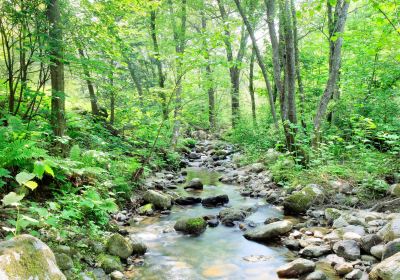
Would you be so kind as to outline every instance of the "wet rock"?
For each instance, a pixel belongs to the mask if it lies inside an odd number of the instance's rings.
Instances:
[[[367,234],[369,235],[362,236],[360,242],[361,247],[366,253],[370,253],[371,248],[376,245],[382,242],[382,239],[376,234]]]
[[[379,245],[374,245],[376,246],[371,247],[370,251],[371,255],[372,255],[380,260],[381,258],[382,260],[384,249],[384,245],[382,244],[377,244]]]
[[[334,252],[339,256],[343,257],[347,260],[355,260],[359,259],[361,255],[360,252],[360,248],[356,241],[352,240],[342,240],[344,241],[339,241],[334,244],[333,247]]]
[[[98,263],[99,263],[101,268],[108,274],[113,272],[114,271],[123,271],[123,267],[119,258],[120,257],[103,254],[104,255],[100,255],[98,259]]]
[[[72,269],[74,265],[73,266],[73,261],[70,256],[64,253],[55,253],[55,257],[58,265],[60,269],[64,271],[67,270]]]
[[[172,207],[172,202],[170,196],[160,192],[152,190],[148,190],[143,194],[143,199],[147,202],[153,204],[156,209],[164,210],[169,209]]]
[[[129,237],[132,248],[132,254],[135,255],[143,255],[145,254],[147,250],[147,246],[139,239],[134,235],[132,233]]]
[[[229,199],[227,195],[225,193],[224,195],[220,195],[212,197],[204,198],[201,202],[204,207],[214,207],[223,205],[229,202]]]
[[[191,205],[201,203],[202,199],[198,197],[183,197],[181,198],[177,198],[175,201],[176,204],[181,205]]]
[[[400,253],[398,253],[384,260],[380,263],[373,267],[370,273],[369,274],[369,279],[372,280],[395,280],[400,279]]]
[[[108,253],[114,256],[117,256],[123,259],[125,259],[132,255],[133,250],[132,245],[129,241],[129,240],[125,239],[122,235],[118,234],[113,234],[107,241],[106,245]]]
[[[313,272],[306,277],[305,280],[326,280],[327,278],[327,277],[324,273],[324,272],[320,270],[317,270]]]
[[[275,222],[283,220],[281,219],[283,218],[275,217],[271,217],[267,218],[264,222],[264,224],[269,224]]]
[[[395,239],[400,238],[400,218],[395,218],[385,225],[377,234],[386,242],[391,241]]]
[[[396,239],[394,240],[389,242],[385,245],[382,257],[382,259],[385,259],[392,256],[393,255],[399,252],[400,252],[400,239]]]
[[[349,273],[353,270],[353,265],[350,263],[347,262],[343,263],[335,264],[334,269],[339,276],[343,276]]]
[[[324,198],[324,194],[322,189],[319,185],[311,184],[298,191],[294,192],[284,199],[284,202],[283,202],[285,213],[290,213],[297,214],[306,212],[311,206],[322,202]]]
[[[249,230],[245,232],[244,237],[248,239],[258,241],[262,241],[266,242],[271,240],[272,239],[284,234],[290,231],[293,227],[293,226],[292,222],[288,221],[278,221],[280,222],[276,222],[266,225],[262,225],[254,229]]]
[[[323,246],[311,245],[309,245],[300,251],[300,255],[310,258],[319,257],[330,253],[331,252],[331,248],[328,246],[327,245]]]
[[[228,208],[224,209],[219,212],[219,216],[222,224],[228,226],[234,226],[234,222],[239,221],[244,221],[247,216],[250,212],[245,209],[239,208]]]
[[[289,250],[293,250],[297,251],[300,250],[300,244],[298,240],[288,239],[287,239],[283,241],[283,245],[289,249]]]
[[[203,188],[203,184],[199,178],[195,178],[193,179],[187,183],[187,185],[183,188],[187,189],[202,190]]]
[[[117,270],[115,271],[114,271],[110,274],[111,280],[123,280],[125,277],[123,273]]]
[[[201,217],[198,217],[194,218],[182,218],[177,221],[174,226],[174,230],[182,232],[186,234],[197,235],[198,235],[204,232],[207,226],[207,224],[205,220]]]
[[[207,225],[211,227],[216,227],[220,224],[219,223],[218,219],[212,219],[207,221]]]
[[[137,209],[137,213],[140,215],[150,216],[154,214],[153,205],[154,204],[149,203],[147,204],[142,206]]]
[[[66,278],[57,265],[55,256],[48,246],[37,238],[30,235],[20,235],[9,240],[0,242],[0,279],[40,279],[65,280]]]
[[[315,263],[312,261],[306,259],[300,258],[299,258],[295,260],[278,268],[277,273],[279,277],[286,278],[295,278],[304,274],[311,272],[315,270]]]

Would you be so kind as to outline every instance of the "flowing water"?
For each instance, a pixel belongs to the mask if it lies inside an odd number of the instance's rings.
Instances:
[[[285,247],[266,245],[246,240],[243,236],[243,232],[237,227],[227,227],[221,224],[215,228],[208,227],[204,233],[196,237],[184,235],[171,230],[176,220],[182,217],[212,215],[217,215],[223,207],[211,208],[205,208],[200,204],[192,206],[174,206],[170,215],[147,218],[135,226],[129,228],[128,230],[135,233],[147,244],[149,249],[145,256],[144,265],[134,269],[135,279],[157,280],[170,279],[194,279],[266,279],[271,280],[278,279],[276,269],[291,258],[291,254]],[[266,203],[260,199],[246,197],[242,197],[239,193],[237,186],[224,184],[217,181],[220,174],[206,169],[190,168],[187,175],[187,180],[197,177],[205,184],[203,191],[187,192],[181,187],[178,191],[190,196],[206,197],[221,194],[227,194],[230,200],[228,206],[257,206],[257,210],[245,220],[259,224],[263,223],[267,217],[282,217],[282,212],[273,206]]]

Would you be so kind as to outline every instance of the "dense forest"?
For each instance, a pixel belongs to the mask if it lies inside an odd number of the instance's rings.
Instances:
[[[291,278],[312,280],[336,279],[400,280],[400,242],[400,0],[18,0],[0,0],[0,279],[272,279]]]

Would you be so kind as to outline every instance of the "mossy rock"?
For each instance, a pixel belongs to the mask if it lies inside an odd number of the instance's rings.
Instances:
[[[137,209],[138,214],[140,215],[144,215],[148,216],[153,215],[154,211],[153,206],[153,204],[149,203],[147,204],[142,206]]]
[[[107,249],[108,253],[114,256],[117,256],[123,259],[125,259],[132,255],[133,250],[131,242],[123,237],[122,235],[118,234],[114,234],[108,239],[107,244]]]
[[[284,208],[286,213],[294,214],[298,214],[306,212],[311,206],[317,203],[321,203],[324,198],[324,194],[320,186],[314,184],[310,184],[299,191],[293,193],[284,199]]]
[[[143,255],[145,254],[147,250],[147,246],[140,240],[138,239],[133,235],[131,235],[130,238],[131,243],[133,250],[132,254],[137,255]]]
[[[123,267],[119,257],[115,256],[107,255],[108,254],[103,254],[99,256],[98,261],[99,264],[102,269],[108,274],[116,270],[121,272],[123,271]]]
[[[64,253],[55,253],[56,260],[58,265],[61,270],[65,271],[73,268],[74,266],[73,261],[70,256]]]
[[[151,190],[149,190],[144,193],[143,198],[147,203],[153,204],[156,209],[165,210],[170,209],[172,206],[172,202],[171,197],[163,193],[157,191]]]
[[[66,278],[57,265],[56,259],[50,248],[44,243],[35,237],[28,235],[21,235],[6,241],[0,242],[0,279],[37,279],[60,280],[65,280]]]
[[[204,232],[206,228],[207,224],[205,220],[201,217],[197,217],[195,218],[183,218],[179,220],[175,223],[174,229],[177,231],[184,232],[184,233],[194,235],[198,235]]]
[[[324,212],[325,218],[330,222],[331,222],[337,219],[342,215],[342,211],[339,210],[335,208],[326,208]]]

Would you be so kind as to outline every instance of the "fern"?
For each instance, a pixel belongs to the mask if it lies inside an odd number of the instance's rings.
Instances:
[[[4,142],[0,144],[0,167],[20,166],[28,161],[31,161],[35,159],[43,158],[48,157],[46,150],[36,147],[36,142],[29,140],[19,139],[8,143],[4,143]]]

